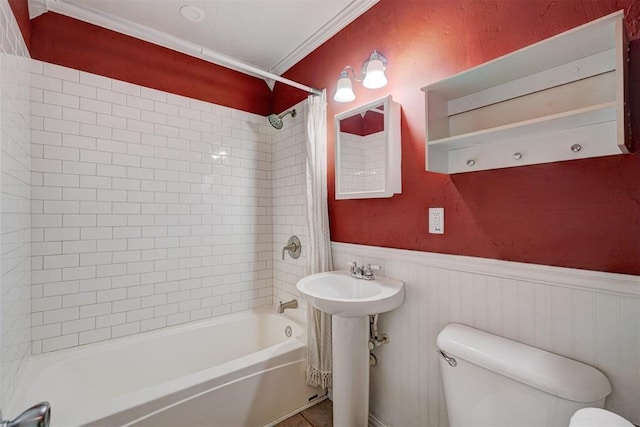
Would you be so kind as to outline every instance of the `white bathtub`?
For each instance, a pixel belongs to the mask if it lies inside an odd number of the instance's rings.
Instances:
[[[27,362],[15,394],[5,415],[14,416],[38,401],[50,401],[52,410],[51,426],[56,427],[83,425],[108,426],[265,426],[322,398],[322,391],[305,385],[305,335],[303,326],[298,322],[269,308],[239,313],[219,318],[97,344],[31,357]],[[284,330],[291,327],[292,337],[287,337]]]

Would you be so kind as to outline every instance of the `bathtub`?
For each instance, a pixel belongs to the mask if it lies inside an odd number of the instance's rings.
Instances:
[[[323,391],[305,385],[305,332],[301,323],[288,316],[264,308],[120,339],[31,357],[20,374],[19,385],[4,415],[15,417],[23,410],[40,401],[50,401],[52,410],[51,427],[85,426],[262,426],[269,425],[322,399]]]

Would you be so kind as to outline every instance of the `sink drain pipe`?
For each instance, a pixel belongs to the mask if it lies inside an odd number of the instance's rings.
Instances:
[[[369,317],[369,330],[370,334],[368,345],[370,351],[369,362],[370,367],[376,366],[377,362],[377,358],[371,351],[380,346],[389,343],[390,340],[387,334],[379,334],[378,327],[378,313]]]

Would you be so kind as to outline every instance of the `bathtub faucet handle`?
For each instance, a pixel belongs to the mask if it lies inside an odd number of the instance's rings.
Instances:
[[[292,259],[296,259],[300,257],[301,251],[301,243],[298,237],[294,235],[289,238],[287,245],[283,247],[282,252],[282,260],[285,260],[285,253],[288,252]]]
[[[50,422],[51,415],[51,411],[49,402],[42,402],[33,406],[25,411],[13,420],[4,420],[0,419],[0,427],[48,427]]]

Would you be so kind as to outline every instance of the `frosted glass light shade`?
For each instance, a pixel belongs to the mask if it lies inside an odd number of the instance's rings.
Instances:
[[[365,72],[365,76],[363,82],[363,86],[370,89],[375,89],[383,87],[387,84],[387,79],[384,73],[384,67],[383,62],[379,59],[372,59],[367,63]]]
[[[334,96],[334,100],[338,102],[349,102],[355,100],[355,93],[353,92],[351,79],[348,76],[347,72],[343,71],[341,74],[337,84],[337,88]]]

